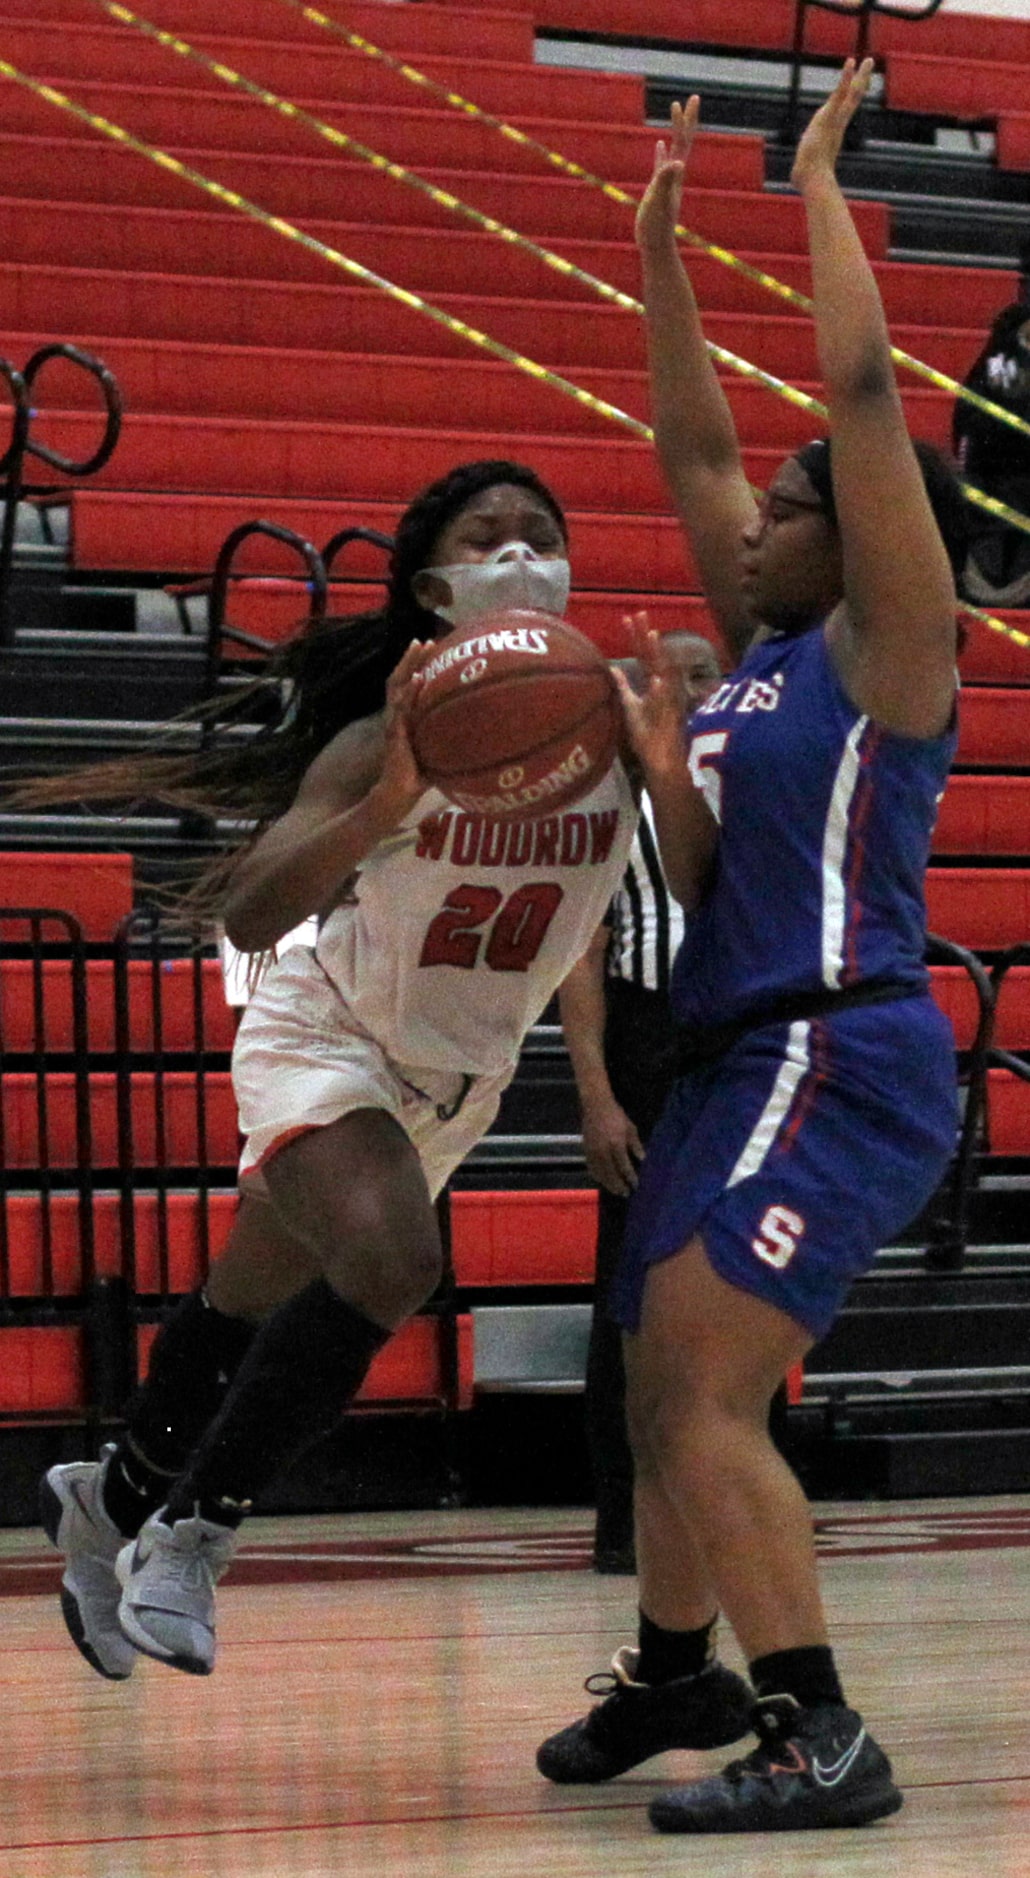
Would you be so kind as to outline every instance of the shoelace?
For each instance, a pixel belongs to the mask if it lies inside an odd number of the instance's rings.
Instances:
[[[218,1555],[221,1542],[212,1535],[203,1535],[186,1550],[176,1543],[162,1547],[162,1567],[170,1578],[187,1588],[202,1583],[209,1569],[208,1562],[213,1553],[215,1568],[221,1561]]]

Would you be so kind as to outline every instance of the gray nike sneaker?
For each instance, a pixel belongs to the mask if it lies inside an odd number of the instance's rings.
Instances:
[[[64,1554],[65,1565],[60,1594],[62,1613],[71,1638],[92,1668],[109,1680],[124,1680],[132,1674],[138,1655],[121,1631],[117,1616],[120,1592],[114,1563],[126,1540],[103,1508],[103,1487],[114,1444],[104,1450],[100,1461],[56,1465],[48,1471],[40,1486],[40,1518],[49,1539]]]
[[[752,1720],[760,1745],[743,1759],[730,1763],[721,1773],[666,1792],[652,1800],[648,1815],[655,1830],[668,1833],[723,1833],[814,1830],[860,1826],[892,1814],[902,1806],[902,1795],[894,1784],[889,1759],[869,1735],[858,1713],[838,1703],[803,1708],[788,1694],[763,1697],[754,1708]]]
[[[150,1657],[191,1674],[210,1675],[215,1661],[215,1612],[214,1587],[230,1563],[238,1537],[235,1529],[196,1516],[166,1525],[163,1508],[146,1520],[136,1540],[123,1546],[115,1565],[122,1592],[117,1619],[125,1636],[135,1648]]]

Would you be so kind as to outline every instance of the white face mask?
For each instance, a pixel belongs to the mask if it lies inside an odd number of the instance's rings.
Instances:
[[[424,570],[445,579],[451,591],[450,603],[433,605],[433,610],[455,627],[464,627],[492,612],[524,607],[563,616],[569,597],[571,578],[569,562],[563,558],[541,558],[526,542],[507,542],[480,562],[445,565]]]

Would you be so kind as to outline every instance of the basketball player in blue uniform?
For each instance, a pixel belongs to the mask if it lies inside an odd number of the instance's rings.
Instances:
[[[965,550],[961,494],[945,466],[907,437],[879,294],[834,173],[843,135],[868,86],[871,64],[850,64],[800,142],[792,176],[807,209],[819,354],[831,419],[831,442],[810,445],[781,468],[760,504],[749,489],[728,407],[711,364],[673,231],[699,104],[673,108],[671,152],[662,145],[639,216],[659,454],[714,611],[742,662],[681,731],[658,638],[645,638],[652,681],[642,701],[623,695],[655,813],[665,875],[688,915],[671,994],[684,1034],[683,1071],[647,1151],[612,1300],[625,1337],[640,1579],[640,1649],[618,1651],[606,1700],[539,1749],[540,1770],[556,1782],[603,1780],[682,1740],[678,1708],[713,1661],[716,1612],[725,1611],[750,1666],[758,1747],[721,1773],[657,1797],[649,1814],[658,1831],[727,1832],[862,1825],[902,1805],[888,1761],[844,1696],[821,1609],[810,1515],[798,1483],[768,1438],[766,1414],[777,1383],[829,1328],[852,1281],[933,1194],[955,1144],[957,1109],[952,1036],[928,994],[923,881],[936,809],[955,747],[956,569]]]

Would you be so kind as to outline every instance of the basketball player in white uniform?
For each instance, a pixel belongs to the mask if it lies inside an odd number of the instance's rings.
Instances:
[[[619,759],[574,807],[532,822],[500,823],[458,811],[418,774],[406,722],[426,651],[411,639],[410,612],[394,625],[386,706],[332,734],[304,771],[293,799],[236,862],[222,907],[229,936],[244,952],[260,952],[315,912],[321,923],[316,947],[291,949],[266,973],[243,1018],[233,1062],[244,1145],[239,1220],[204,1289],[185,1300],[163,1329],[122,1440],[102,1461],[52,1468],[43,1486],[43,1522],[67,1558],[61,1605],[72,1637],[93,1667],[112,1680],[131,1674],[138,1650],[196,1674],[214,1663],[214,1584],[230,1559],[237,1527],[257,1494],[301,1449],[337,1423],[382,1344],[435,1290],[442,1265],[434,1196],[493,1119],[526,1031],[589,942],[623,873],[637,817],[634,797]],[[519,465],[465,465],[421,497],[400,525],[392,581],[416,593],[429,636],[511,604],[564,611],[569,581],[564,520],[550,492]]]

